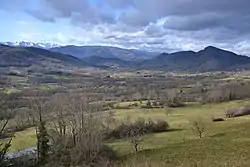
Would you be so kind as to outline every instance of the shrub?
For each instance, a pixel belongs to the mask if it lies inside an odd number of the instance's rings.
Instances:
[[[153,101],[153,106],[158,106],[158,102],[157,101]]]
[[[152,132],[156,133],[159,132],[163,132],[167,130],[168,127],[169,129],[169,127],[168,123],[164,120],[157,120],[157,121],[153,123],[152,128],[153,126]]]
[[[134,103],[132,106],[138,107],[140,105],[138,103]]]
[[[149,99],[146,104],[146,106],[151,106],[151,103]]]
[[[159,101],[159,106],[164,106],[165,104],[165,102],[163,101]]]
[[[226,111],[226,116],[227,118],[231,118],[234,117],[235,113],[239,112],[238,111],[238,109],[231,109]]]
[[[150,105],[151,106],[146,105],[142,105],[141,108],[144,109],[152,109],[154,107]]]
[[[213,118],[212,121],[215,122],[219,122],[226,121],[222,118]]]
[[[106,104],[107,107],[111,109],[113,109],[116,103],[117,102],[110,102]]]
[[[171,100],[168,100],[167,102],[167,106],[171,108],[183,107],[186,105],[179,100],[181,99],[175,98]]]
[[[29,128],[34,127],[34,124],[30,122],[23,122],[22,124],[18,124],[15,126],[10,126],[8,129],[9,132],[20,132]]]
[[[130,109],[132,107],[130,106],[118,106],[114,107],[114,109]]]
[[[169,128],[169,124],[164,120],[162,120],[152,121],[153,120],[146,121],[142,118],[140,118],[135,121],[136,122],[123,122],[118,126],[114,129],[108,134],[108,138],[113,138],[118,139],[125,138],[130,135],[131,131],[134,131],[136,128],[137,132],[141,135],[143,134],[154,133],[164,132]]]
[[[250,115],[250,107],[244,107],[246,108],[238,109],[233,109],[226,111],[226,117],[229,118],[238,117],[248,115]]]
[[[202,138],[204,135],[206,131],[206,126],[204,120],[200,117],[194,120],[191,120],[190,122],[192,129],[194,132],[195,133],[200,137],[198,138]]]

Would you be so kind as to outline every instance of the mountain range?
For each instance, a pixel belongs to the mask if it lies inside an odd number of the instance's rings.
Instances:
[[[22,41],[20,42],[1,42],[0,44],[11,46],[22,47],[34,47],[44,49],[50,49],[56,47],[60,47],[60,45],[48,43],[43,43],[27,42]]]
[[[156,56],[161,53],[157,52],[152,52],[133,49],[125,49],[116,47],[106,46],[76,46],[72,45],[62,46],[56,44],[46,43],[41,43],[27,42],[21,41],[23,42],[4,42],[0,43],[1,44],[10,46],[23,47],[33,47],[50,50],[54,52],[57,52],[74,56],[81,59],[88,58],[94,56],[96,56],[106,58],[118,58],[123,60],[127,60],[127,61],[132,59],[135,60],[139,60],[151,58]]]
[[[117,68],[144,69],[148,69],[170,71],[222,71],[235,70],[250,69],[250,58],[246,56],[238,55],[234,53],[211,46],[209,46],[197,52],[191,51],[184,51],[172,53],[163,53],[155,55],[156,53],[146,52],[112,47],[98,46],[69,46],[52,48],[48,50],[34,47],[19,47],[14,46],[0,45],[0,66],[31,66],[35,65],[42,67],[52,63],[54,67],[59,64],[63,66],[80,67],[86,67],[111,68],[109,69]]]
[[[157,52],[150,52],[132,49],[125,49],[116,47],[106,46],[76,46],[68,45],[70,46],[65,46],[53,48],[49,49],[52,51],[63,53],[65,54],[69,54],[81,59],[88,58],[94,56],[96,56],[104,58],[116,58],[121,59],[126,61],[135,60],[139,60],[152,58],[161,53]]]

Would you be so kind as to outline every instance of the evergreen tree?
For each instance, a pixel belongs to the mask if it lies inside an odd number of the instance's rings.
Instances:
[[[45,123],[44,121],[40,121],[40,125],[38,126],[37,143],[38,158],[40,162],[40,163],[45,164],[46,162],[47,156],[49,152],[49,142],[48,133],[46,128]]]

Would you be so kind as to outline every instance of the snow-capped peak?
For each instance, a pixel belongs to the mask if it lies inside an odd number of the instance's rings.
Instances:
[[[49,49],[51,48],[58,47],[61,45],[49,43],[43,43],[27,42],[22,41],[20,42],[2,42],[2,44],[10,46],[14,46],[27,47],[33,47],[45,49]]]

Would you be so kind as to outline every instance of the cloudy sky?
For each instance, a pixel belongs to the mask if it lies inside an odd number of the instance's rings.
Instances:
[[[250,0],[0,0],[0,18],[1,22],[0,31],[0,41],[4,42],[9,41],[21,41],[44,42],[57,43],[63,45],[71,44],[78,45],[108,45],[129,48],[135,48],[168,52],[172,52],[182,50],[199,50],[208,45],[212,45],[250,56]]]

